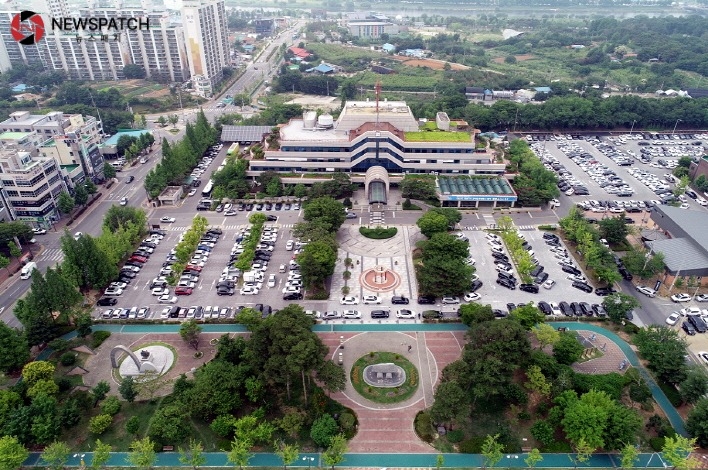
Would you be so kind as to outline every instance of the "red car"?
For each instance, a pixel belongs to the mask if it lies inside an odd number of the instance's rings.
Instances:
[[[179,286],[174,290],[175,295],[191,295],[193,292],[193,288],[189,287],[183,287]]]
[[[147,258],[142,256],[134,255],[129,258],[129,261],[137,261],[142,263],[146,263],[147,262]]]
[[[201,272],[203,268],[200,266],[188,264],[185,268],[187,270],[191,270],[199,272]]]

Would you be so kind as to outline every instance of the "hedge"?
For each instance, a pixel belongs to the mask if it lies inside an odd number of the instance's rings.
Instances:
[[[361,235],[367,238],[374,239],[387,239],[391,238],[397,234],[397,228],[393,227],[389,228],[378,227],[371,229],[364,227],[360,227],[359,231]]]

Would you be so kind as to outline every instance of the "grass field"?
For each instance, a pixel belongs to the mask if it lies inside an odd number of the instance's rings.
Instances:
[[[430,131],[422,131],[418,132],[406,132],[405,137],[406,141],[415,142],[470,142],[471,138],[469,134],[462,132],[431,131]]]

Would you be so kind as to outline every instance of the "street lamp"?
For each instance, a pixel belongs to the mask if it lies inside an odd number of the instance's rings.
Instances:
[[[85,454],[74,454],[73,457],[75,458],[80,457],[80,468],[83,469],[85,468],[85,464],[84,460]]]
[[[633,129],[636,122],[636,120],[633,120],[630,132],[630,135],[632,135]]]
[[[683,122],[682,119],[677,119],[675,123],[675,125],[672,132],[672,135],[674,135],[676,131],[677,126],[679,122]]]
[[[302,458],[303,461],[307,461],[308,465],[308,470],[311,468],[312,463],[315,459],[314,457],[310,457],[306,456]]]

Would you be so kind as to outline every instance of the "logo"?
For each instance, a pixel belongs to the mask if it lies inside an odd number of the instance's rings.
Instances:
[[[12,17],[11,24],[11,33],[14,39],[19,43],[23,45],[33,45],[40,41],[45,33],[45,27],[42,17],[37,13],[30,11],[22,11]]]

